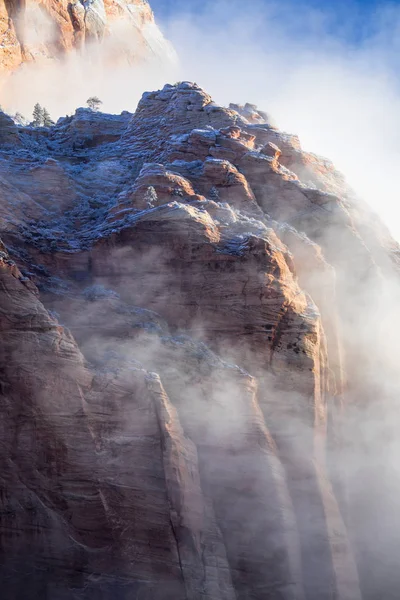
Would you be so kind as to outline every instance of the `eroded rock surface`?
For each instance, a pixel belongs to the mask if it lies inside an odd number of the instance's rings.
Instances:
[[[1,256],[0,321],[3,333],[0,390],[2,440],[0,529],[2,578],[8,597],[40,599],[110,598],[244,600],[368,600],[397,598],[399,581],[395,549],[399,539],[393,500],[400,487],[392,459],[396,442],[395,419],[398,384],[395,360],[389,356],[396,346],[399,248],[373,213],[356,198],[330,162],[303,152],[297,137],[283,133],[254,105],[219,107],[197,85],[185,82],[144,95],[136,113],[113,116],[81,109],[47,130],[13,126],[4,115],[0,139],[0,191],[2,251]],[[93,36],[103,34],[98,19],[89,22]]]

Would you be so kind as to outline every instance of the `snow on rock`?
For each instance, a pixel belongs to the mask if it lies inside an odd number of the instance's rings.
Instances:
[[[133,594],[156,600],[220,600],[277,598],[359,600],[380,587],[398,594],[398,569],[377,569],[379,555],[396,545],[396,530],[386,538],[376,536],[375,519],[361,523],[354,517],[368,510],[371,496],[377,513],[397,518],[390,503],[393,472],[380,462],[397,431],[381,413],[389,387],[398,396],[393,373],[380,361],[381,377],[390,384],[383,391],[371,374],[371,350],[387,356],[386,340],[369,312],[368,297],[386,297],[385,275],[396,281],[400,250],[381,224],[371,226],[372,216],[361,207],[329,161],[303,152],[297,137],[281,132],[254,106],[223,108],[195,84],[183,82],[144,95],[135,114],[108,115],[83,108],[48,129],[18,126],[0,114],[0,194],[2,249],[0,259],[0,318],[3,336],[1,437],[4,448],[0,469],[4,492],[1,498],[1,571],[5,597],[19,597],[28,584],[32,600],[41,599],[46,588],[55,600],[74,595],[108,599]],[[371,412],[383,433],[373,440],[354,436],[354,412],[362,399],[369,408],[360,414],[356,430],[369,430]],[[353,449],[351,469],[363,473],[364,494],[357,493],[357,479],[341,454],[350,445]],[[146,18],[148,3],[134,3],[135,23]],[[124,10],[126,6],[104,2],[106,15]],[[363,344],[345,334],[356,327],[363,331]],[[364,461],[366,446],[376,461]],[[98,3],[85,8],[101,13]],[[15,576],[23,564],[24,579]]]

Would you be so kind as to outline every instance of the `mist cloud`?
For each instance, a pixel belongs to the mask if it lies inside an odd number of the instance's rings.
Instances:
[[[77,107],[84,106],[88,97],[96,95],[103,99],[103,111],[117,113],[126,110],[133,112],[143,92],[148,89],[156,89],[163,86],[165,82],[176,78],[177,57],[172,47],[166,40],[154,22],[137,23],[130,13],[112,21],[108,26],[109,34],[100,41],[86,41],[82,47],[68,52],[57,60],[53,57],[57,55],[55,27],[49,16],[34,5],[27,8],[24,14],[24,26],[21,32],[21,39],[33,53],[34,61],[27,62],[10,75],[0,72],[0,103],[10,113],[20,112],[29,119],[36,101],[47,107],[54,118],[73,113]]]

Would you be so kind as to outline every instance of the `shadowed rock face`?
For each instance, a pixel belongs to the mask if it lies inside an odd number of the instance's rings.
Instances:
[[[397,598],[398,587],[395,549],[398,539],[393,502],[400,486],[391,459],[395,434],[396,367],[389,358],[389,331],[398,325],[393,303],[398,293],[398,247],[372,213],[351,192],[330,162],[303,152],[297,138],[281,132],[254,105],[220,107],[198,86],[186,82],[144,95],[135,114],[107,115],[82,109],[48,130],[14,126],[4,114],[0,140],[0,204],[1,208],[0,325],[2,330],[0,391],[1,463],[0,528],[1,580],[6,598],[208,600],[365,600]],[[385,515],[379,531],[374,515]]]

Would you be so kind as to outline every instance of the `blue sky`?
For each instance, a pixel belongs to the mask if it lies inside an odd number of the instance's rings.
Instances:
[[[319,18],[325,23],[320,32],[323,36],[327,31],[332,35],[346,39],[348,43],[356,44],[372,34],[389,9],[395,10],[400,8],[400,0],[274,0],[227,0],[228,11],[234,12],[236,4],[249,10],[255,10],[263,19],[263,9],[270,10],[273,6],[273,11],[277,18],[284,20],[296,13],[309,16],[309,26],[313,31],[304,30],[304,17],[301,21],[304,35],[316,35],[315,28]],[[213,0],[149,0],[158,20],[163,24],[185,13],[201,16],[208,11],[210,6],[217,3]]]
[[[298,0],[295,4],[299,7],[306,7],[326,11],[328,10],[340,17],[347,13],[356,11],[360,14],[364,14],[366,18],[383,4],[382,0]],[[185,8],[194,11],[201,11],[205,4],[204,0],[150,0],[153,9],[157,15],[162,18],[170,16]],[[249,7],[255,0],[242,0],[242,4],[247,3]],[[270,4],[272,0],[261,0],[261,4]],[[395,5],[400,3],[395,0],[391,4]]]

